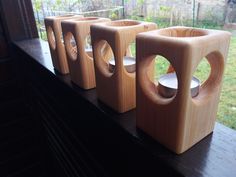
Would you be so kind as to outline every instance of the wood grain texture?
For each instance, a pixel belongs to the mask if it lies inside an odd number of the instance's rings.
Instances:
[[[221,31],[211,30],[196,29],[184,27],[173,27],[170,28],[158,30],[141,34],[137,36],[137,126],[145,132],[150,135],[171,150],[178,154],[184,152],[203,138],[212,132],[214,127],[217,110],[221,88],[223,72],[227,56],[230,39],[230,33]],[[156,55],[160,55],[165,57],[170,63],[176,72],[178,80],[178,91],[175,97],[169,98],[165,98],[160,95],[155,84],[148,79],[147,74],[148,66]],[[209,77],[201,86],[200,91],[198,96],[192,98],[190,92],[190,85],[193,74],[200,62],[205,56],[211,67],[211,72]]]
[[[45,21],[45,25],[47,33],[47,36],[49,44],[53,65],[56,70],[62,74],[68,74],[69,72],[68,64],[67,62],[65,49],[64,44],[62,40],[62,36],[61,21],[76,18],[82,17],[84,16],[76,15],[65,15],[63,16],[56,16],[46,17],[44,21]]]
[[[64,35],[65,46],[67,57],[69,69],[70,74],[72,82],[84,89],[90,89],[96,87],[95,76],[94,66],[92,53],[91,51],[85,52],[86,39],[90,34],[90,27],[92,24],[110,21],[111,20],[107,18],[91,17],[86,17],[84,18],[74,19],[70,20],[66,20],[62,22],[62,30]],[[76,45],[72,47],[71,41],[73,35],[76,43]]]
[[[142,22],[130,20],[121,20],[100,24],[92,25],[91,30],[93,50],[94,59],[97,89],[98,98],[107,105],[116,111],[122,113],[130,110],[136,107],[135,84],[135,72],[131,73],[127,72],[123,65],[123,58],[126,54],[129,55],[128,48],[131,43],[134,42],[135,38],[138,33],[153,30],[157,27],[155,23]],[[107,59],[103,57],[101,50],[104,40],[111,46],[114,55],[115,61],[115,68],[113,73],[109,71],[107,62],[106,61]]]

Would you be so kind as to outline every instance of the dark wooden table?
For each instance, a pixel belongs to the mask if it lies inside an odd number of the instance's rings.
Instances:
[[[58,102],[64,102],[54,110],[57,112],[68,113],[67,116],[61,116],[60,120],[55,119],[55,122],[59,121],[71,133],[68,137],[72,136],[76,139],[80,139],[100,168],[101,171],[108,176],[179,176],[199,177],[201,176],[218,177],[236,177],[236,131],[217,123],[213,133],[198,143],[188,151],[180,155],[174,154],[136,128],[135,123],[135,110],[122,114],[117,114],[97,100],[96,90],[92,89],[87,91],[83,90],[71,83],[69,75],[61,75],[56,72],[53,67],[47,42],[36,39],[23,41],[15,42],[14,47],[17,52],[16,57],[23,66],[19,68],[19,72],[25,72],[23,78],[28,77],[28,82],[35,82],[34,87],[37,89],[41,87],[46,92],[53,98],[51,102],[60,105]],[[86,114],[89,116],[82,116]]]

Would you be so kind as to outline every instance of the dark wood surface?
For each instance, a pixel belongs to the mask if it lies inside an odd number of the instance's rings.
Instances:
[[[15,50],[11,50],[11,40],[19,40],[32,38],[38,36],[36,25],[34,18],[31,0],[0,0],[0,177],[41,177],[54,176],[49,173],[50,170],[46,169],[47,164],[54,162],[53,157],[50,158],[51,153],[49,152],[44,140],[43,129],[39,120],[31,111],[30,106],[26,103],[21,90],[18,78],[16,63],[12,56]],[[60,176],[55,173],[55,176],[61,177]],[[52,164],[50,169],[53,169]]]
[[[9,67],[6,68],[0,65],[0,176],[3,177],[46,177],[46,176],[48,170],[44,170],[45,161],[44,154],[47,158],[47,163],[49,160],[49,152],[46,156],[45,150],[47,149],[43,140],[45,136],[42,136],[42,126],[40,126],[40,121],[34,115],[30,110],[30,107],[26,103],[23,97],[15,76],[7,74],[9,76],[5,77],[7,72],[11,73],[12,68],[9,72]],[[11,62],[11,65],[13,65],[12,61],[6,60],[7,61],[2,63],[6,63]]]
[[[155,169],[161,173],[162,168],[169,171],[174,170],[176,175],[170,171],[169,176],[182,176],[197,177],[201,176],[218,177],[236,177],[236,132],[233,130],[218,123],[217,122],[213,133],[201,141],[189,150],[181,155],[177,155],[171,152],[136,128],[135,123],[135,110],[133,110],[123,114],[117,114],[97,100],[96,90],[94,89],[87,91],[83,90],[71,83],[69,75],[62,76],[55,71],[52,65],[49,49],[47,43],[38,39],[19,41],[14,43],[15,47],[20,53],[18,57],[22,59],[23,62],[30,63],[28,67],[36,68],[38,69],[30,72],[40,72],[45,73],[36,77],[48,78],[47,84],[54,82],[55,87],[59,87],[63,88],[64,92],[56,91],[55,89],[54,97],[63,97],[63,100],[76,99],[86,105],[86,109],[99,113],[96,119],[91,119],[96,125],[96,121],[105,123],[98,126],[104,125],[104,127],[94,127],[94,131],[103,131],[104,141],[106,140],[106,136],[111,136],[117,134],[117,142],[121,142],[128,143],[116,148],[117,153],[123,150],[123,146],[128,146],[124,150],[125,153],[130,153],[130,162],[135,164],[133,168],[138,171],[142,168],[142,165],[147,165],[142,172],[148,176],[150,176],[148,170],[153,173]],[[83,128],[81,124],[82,120],[66,117],[68,118],[62,120],[75,136],[81,136],[78,132],[82,129],[86,132],[86,128],[92,128],[90,127],[85,127]],[[104,166],[114,168],[112,163],[105,162],[105,159],[109,159],[109,157],[103,159],[102,152],[106,151],[106,147],[99,146],[99,142],[95,141],[87,144],[96,145],[96,149],[89,146],[91,151],[97,151],[94,154],[97,158]],[[113,146],[107,142],[107,146],[116,147],[116,145]],[[95,137],[91,132],[90,138]],[[106,126],[107,122],[112,129]],[[80,111],[78,107],[78,116],[80,115]],[[96,126],[90,123],[89,126]],[[73,109],[77,109],[75,104]],[[107,154],[112,153],[107,150]],[[119,157],[114,155],[114,159]],[[113,165],[117,165],[115,161]],[[44,86],[43,83],[38,83]],[[139,158],[135,156],[141,156]],[[113,169],[119,169],[117,167]],[[122,169],[122,164],[120,168]]]
[[[44,145],[42,139],[42,131],[41,131],[37,121],[34,117],[29,111],[23,99],[16,96],[16,94],[11,96],[12,92],[8,90],[4,92],[6,97],[7,94],[9,94],[7,100],[0,100],[0,116],[1,114],[0,123],[0,177],[30,177],[34,176],[37,177],[41,177],[43,173],[43,167],[45,162],[43,162],[44,151],[43,149]],[[17,92],[16,86],[14,90]]]
[[[2,21],[0,19],[0,61],[1,59],[2,58],[6,58],[8,55],[7,43],[6,42],[4,30],[2,25]]]

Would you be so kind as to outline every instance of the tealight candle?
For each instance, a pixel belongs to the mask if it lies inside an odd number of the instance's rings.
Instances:
[[[123,58],[123,64],[125,68],[127,71],[128,72],[130,73],[135,72],[136,68],[135,67],[136,61],[134,57],[126,56]],[[114,70],[115,66],[115,62],[114,58],[113,58],[109,60],[109,69],[112,73]]]
[[[172,97],[176,94],[178,87],[178,82],[177,78],[176,73],[170,73],[162,75],[158,81],[158,90],[160,94],[164,97],[168,98]],[[194,97],[198,95],[200,86],[200,80],[195,77],[193,77],[191,81],[191,96]]]

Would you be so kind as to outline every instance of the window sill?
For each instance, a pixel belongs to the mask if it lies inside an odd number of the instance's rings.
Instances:
[[[14,42],[14,46],[16,50],[21,52],[31,60],[43,70],[48,73],[48,76],[58,80],[62,84],[73,92],[75,92],[79,97],[87,102],[94,108],[109,118],[105,121],[113,121],[126,136],[137,144],[142,147],[155,158],[166,164],[183,176],[210,176],[214,177],[219,176],[236,176],[236,131],[226,127],[222,124],[216,123],[214,132],[205,138],[183,154],[179,155],[174,154],[155,141],[148,137],[138,130],[136,129],[135,122],[135,110],[133,110],[123,114],[117,114],[97,100],[96,90],[92,89],[88,91],[83,90],[77,87],[70,82],[70,75],[61,75],[56,72],[55,71],[52,65],[49,49],[47,42],[37,39],[33,39],[31,40],[27,40]]]

